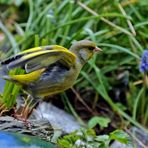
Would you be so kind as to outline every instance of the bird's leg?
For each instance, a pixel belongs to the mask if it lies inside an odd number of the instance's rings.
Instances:
[[[32,112],[34,108],[38,105],[39,101],[40,100],[36,99],[30,95],[28,95],[26,100],[24,100],[24,104],[22,105],[21,103],[21,106],[15,111],[14,116],[15,118],[19,120],[24,122],[26,125],[27,126],[31,125],[29,124],[31,123],[27,120],[29,116]]]
[[[9,111],[9,108],[8,110],[5,104],[1,104],[0,102],[0,116],[1,116],[5,113]]]

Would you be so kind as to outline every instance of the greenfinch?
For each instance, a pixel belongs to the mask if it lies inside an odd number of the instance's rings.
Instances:
[[[68,49],[61,46],[55,45],[37,47],[26,50],[15,55],[1,62],[0,72],[1,70],[5,73],[1,77],[5,79],[16,83],[21,85],[24,90],[25,90],[34,97],[43,97],[55,94],[62,92],[66,90],[72,86],[76,80],[82,68],[87,61],[92,58],[93,55],[95,51],[97,52],[101,51],[101,49],[97,47],[95,43],[91,41],[87,40],[81,40],[73,43],[69,50]],[[9,71],[16,68],[20,68],[25,70],[25,74],[15,75],[11,75],[10,76]]]

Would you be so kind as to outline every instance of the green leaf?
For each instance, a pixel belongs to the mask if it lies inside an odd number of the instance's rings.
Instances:
[[[67,148],[69,148],[71,144],[65,139],[59,139],[58,141],[58,145],[60,145],[60,147]]]
[[[127,108],[127,107],[120,103],[116,103],[116,107],[117,105],[121,110],[125,111]]]
[[[122,130],[116,130],[111,133],[110,134],[110,139],[112,140],[116,140],[120,142],[121,143],[125,144],[129,144],[131,141],[130,137],[127,133]]]
[[[103,128],[108,127],[109,122],[110,124],[110,119],[105,117],[102,117],[96,116],[92,118],[91,118],[88,123],[88,127],[91,128],[95,127],[98,123],[100,127]]]
[[[96,136],[95,140],[101,142],[111,141],[109,139],[109,136],[107,135],[98,135],[100,136]]]
[[[99,144],[99,148],[107,148],[110,142],[110,140],[108,135],[99,135],[98,137],[97,135],[95,139],[98,143],[99,141],[100,146]]]
[[[15,104],[16,103],[16,99],[19,93],[19,91],[21,88],[21,86],[15,84],[9,81],[6,81],[6,83],[4,87],[3,96],[2,94],[1,102],[8,108],[6,109],[11,109]],[[15,69],[14,69],[10,71],[9,70],[9,75],[22,74],[24,73],[24,70],[19,68]]]

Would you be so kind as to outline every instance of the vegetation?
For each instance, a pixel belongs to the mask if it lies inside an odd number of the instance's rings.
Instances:
[[[131,140],[128,134],[127,134],[121,130],[117,130],[113,132],[112,132],[108,135],[102,135],[96,136],[96,135],[93,129],[87,129],[89,130],[82,129],[78,131],[76,131],[70,134],[65,136],[61,139],[58,140],[58,144],[63,148],[78,148],[83,147],[102,148],[108,148],[111,141],[112,140],[116,140],[124,144],[130,144]]]
[[[148,122],[148,99],[147,95],[148,87],[148,81],[147,72],[145,71],[140,72],[139,67],[143,50],[148,48],[148,22],[147,18],[148,8],[148,4],[147,0],[118,0],[108,1],[104,0],[100,1],[96,0],[74,0],[52,0],[36,0],[35,4],[32,0],[22,0],[18,1],[8,0],[0,0],[0,37],[1,59],[3,59],[22,50],[43,45],[55,44],[62,45],[68,48],[74,40],[89,39],[96,42],[97,46],[103,49],[102,53],[94,56],[94,57],[83,69],[73,88],[58,96],[58,102],[56,98],[52,102],[62,108],[71,113],[83,124],[89,121],[89,126],[97,125],[95,129],[99,135],[103,132],[108,133],[117,128],[125,129],[130,125],[136,126],[142,130],[147,132]],[[0,100],[9,108],[13,107],[19,88],[7,82],[3,93]],[[96,117],[99,117],[107,119],[105,128],[100,126],[99,121],[101,120]],[[8,103],[8,94],[11,94],[11,102]]]

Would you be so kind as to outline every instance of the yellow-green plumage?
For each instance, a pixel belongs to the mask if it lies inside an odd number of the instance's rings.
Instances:
[[[42,97],[55,94],[63,91],[69,88],[73,85],[79,74],[84,64],[93,56],[94,50],[98,49],[94,43],[90,41],[86,40],[82,40],[82,41],[75,42],[70,48],[69,50],[61,46],[55,45],[39,47],[36,47],[22,52],[2,62],[1,63],[1,70],[3,70],[7,73],[1,77],[11,81],[15,82],[19,84],[28,92],[34,96]],[[23,68],[26,72],[25,74],[19,75],[8,75],[9,70],[20,67],[18,68]]]
[[[12,79],[13,80],[17,82],[18,82],[23,85],[24,83],[24,85],[28,85],[28,84],[37,80],[38,80],[41,75],[45,69],[43,69],[45,68],[41,69],[31,72],[27,74],[13,75],[9,75],[10,77],[10,81]]]

